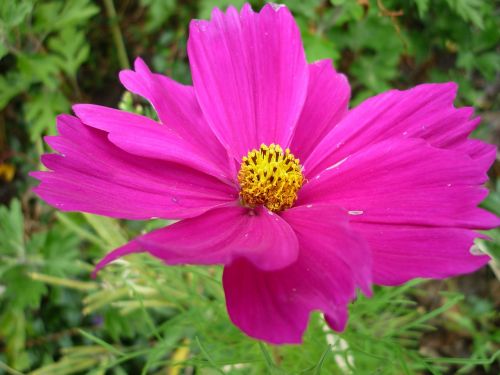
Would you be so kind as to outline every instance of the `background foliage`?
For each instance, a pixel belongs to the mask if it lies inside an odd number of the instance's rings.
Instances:
[[[496,265],[469,276],[438,282],[417,281],[398,288],[377,288],[374,299],[361,298],[352,305],[350,324],[345,334],[335,335],[325,329],[318,314],[313,316],[303,346],[272,347],[250,340],[230,324],[225,311],[219,268],[166,267],[144,256],[130,257],[103,271],[98,281],[88,278],[96,259],[138,233],[166,224],[162,222],[124,222],[86,214],[59,213],[36,199],[30,189],[35,182],[26,173],[39,167],[40,154],[47,151],[41,137],[55,132],[55,115],[70,111],[71,103],[90,102],[139,111],[148,109],[146,104],[122,91],[116,73],[129,65],[129,57],[142,56],[156,70],[188,84],[190,78],[185,46],[189,19],[209,17],[212,7],[241,6],[242,0],[141,0],[137,1],[83,0],[6,0],[0,2],[0,238],[0,373],[50,375],[81,374],[330,374],[335,373],[374,374],[453,373],[500,374],[500,286],[495,277]],[[426,81],[457,81],[460,85],[458,105],[475,105],[484,120],[476,136],[497,144],[500,132],[500,5],[497,1],[479,0],[309,0],[284,1],[297,16],[309,59],[333,58],[337,68],[348,75],[353,89],[353,103],[392,87],[405,88]],[[500,215],[499,165],[491,170],[490,195],[483,206]],[[477,246],[500,259],[500,230],[488,233],[495,240]],[[254,1],[257,9],[263,2]]]

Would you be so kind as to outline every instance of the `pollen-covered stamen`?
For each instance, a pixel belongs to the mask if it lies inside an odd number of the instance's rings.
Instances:
[[[266,206],[269,210],[277,212],[291,207],[297,198],[297,193],[304,181],[302,170],[299,160],[292,155],[289,149],[284,150],[278,145],[272,144],[269,146],[262,144],[259,150],[254,149],[249,152],[247,156],[243,157],[240,170],[238,174],[238,180],[241,188],[240,194],[243,204],[252,207],[262,205]]]

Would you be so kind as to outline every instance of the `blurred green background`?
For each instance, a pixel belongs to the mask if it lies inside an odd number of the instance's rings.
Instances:
[[[272,347],[249,339],[231,325],[226,315],[219,268],[165,267],[147,256],[132,256],[104,270],[97,281],[89,278],[96,260],[140,232],[166,224],[160,221],[126,222],[86,214],[57,212],[36,198],[30,189],[36,182],[26,174],[39,168],[40,154],[49,151],[41,136],[55,132],[55,115],[70,111],[71,103],[86,102],[148,112],[148,105],[122,90],[117,77],[119,70],[128,67],[133,58],[141,55],[154,70],[189,84],[190,78],[186,49],[188,20],[208,17],[213,6],[242,5],[242,1],[190,0],[70,0],[0,0],[0,374],[170,374],[500,374],[500,288],[498,267],[493,264],[474,274],[444,281],[416,281],[398,288],[377,288],[373,299],[360,298],[351,307],[351,318],[347,331],[339,336],[325,330],[318,313],[313,315],[303,346]],[[370,96],[393,87],[406,88],[422,82],[457,81],[460,87],[456,105],[473,105],[484,120],[474,136],[499,144],[500,129],[500,2],[485,0],[297,0],[285,1],[299,22],[309,61],[331,57],[339,70],[348,75],[353,89],[353,105]],[[483,206],[500,215],[499,172],[498,162],[490,172],[490,195]],[[493,241],[478,243],[478,248],[500,259],[500,230],[489,231]],[[252,2],[258,10],[264,2]]]

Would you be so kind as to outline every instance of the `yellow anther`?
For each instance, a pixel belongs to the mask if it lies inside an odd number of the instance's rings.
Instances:
[[[302,186],[304,179],[301,166],[298,159],[291,154],[289,149],[284,150],[278,145],[272,144],[269,146],[262,144],[259,150],[254,149],[249,152],[247,156],[243,157],[240,170],[238,174],[238,180],[241,188],[240,195],[243,204],[250,207],[255,207],[260,205],[264,205],[270,210],[276,212],[292,207],[297,198],[297,192]]]

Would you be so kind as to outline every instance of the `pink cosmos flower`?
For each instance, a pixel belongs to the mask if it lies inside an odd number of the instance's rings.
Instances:
[[[97,266],[96,271],[117,258],[132,253],[147,252],[169,264],[224,264],[223,282],[229,317],[247,335],[276,344],[301,342],[311,310],[322,310],[330,327],[341,332],[347,321],[347,306],[355,297],[357,287],[370,296],[372,284],[397,285],[417,277],[442,278],[474,271],[488,262],[488,256],[474,256],[469,252],[478,230],[497,226],[498,218],[476,206],[486,197],[486,172],[495,158],[495,147],[467,137],[479,122],[471,108],[453,108],[457,88],[454,83],[420,85],[407,91],[391,90],[367,100],[349,111],[350,88],[345,76],[336,72],[329,60],[307,64],[297,25],[286,6],[267,5],[257,14],[246,4],[240,12],[231,7],[224,13],[215,8],[210,21],[191,21],[188,51],[194,86],[185,86],[150,71],[141,59],[135,61],[135,71],[121,71],[120,80],[129,91],[147,98],[158,114],[158,122],[140,115],[95,105],[74,105],[75,117],[63,114],[57,118],[58,136],[45,138],[48,144],[59,153],[44,155],[42,161],[50,171],[33,173],[42,182],[34,191],[48,203],[64,211],[80,211],[126,219],[169,218],[181,221],[137,238],[107,255]]]

